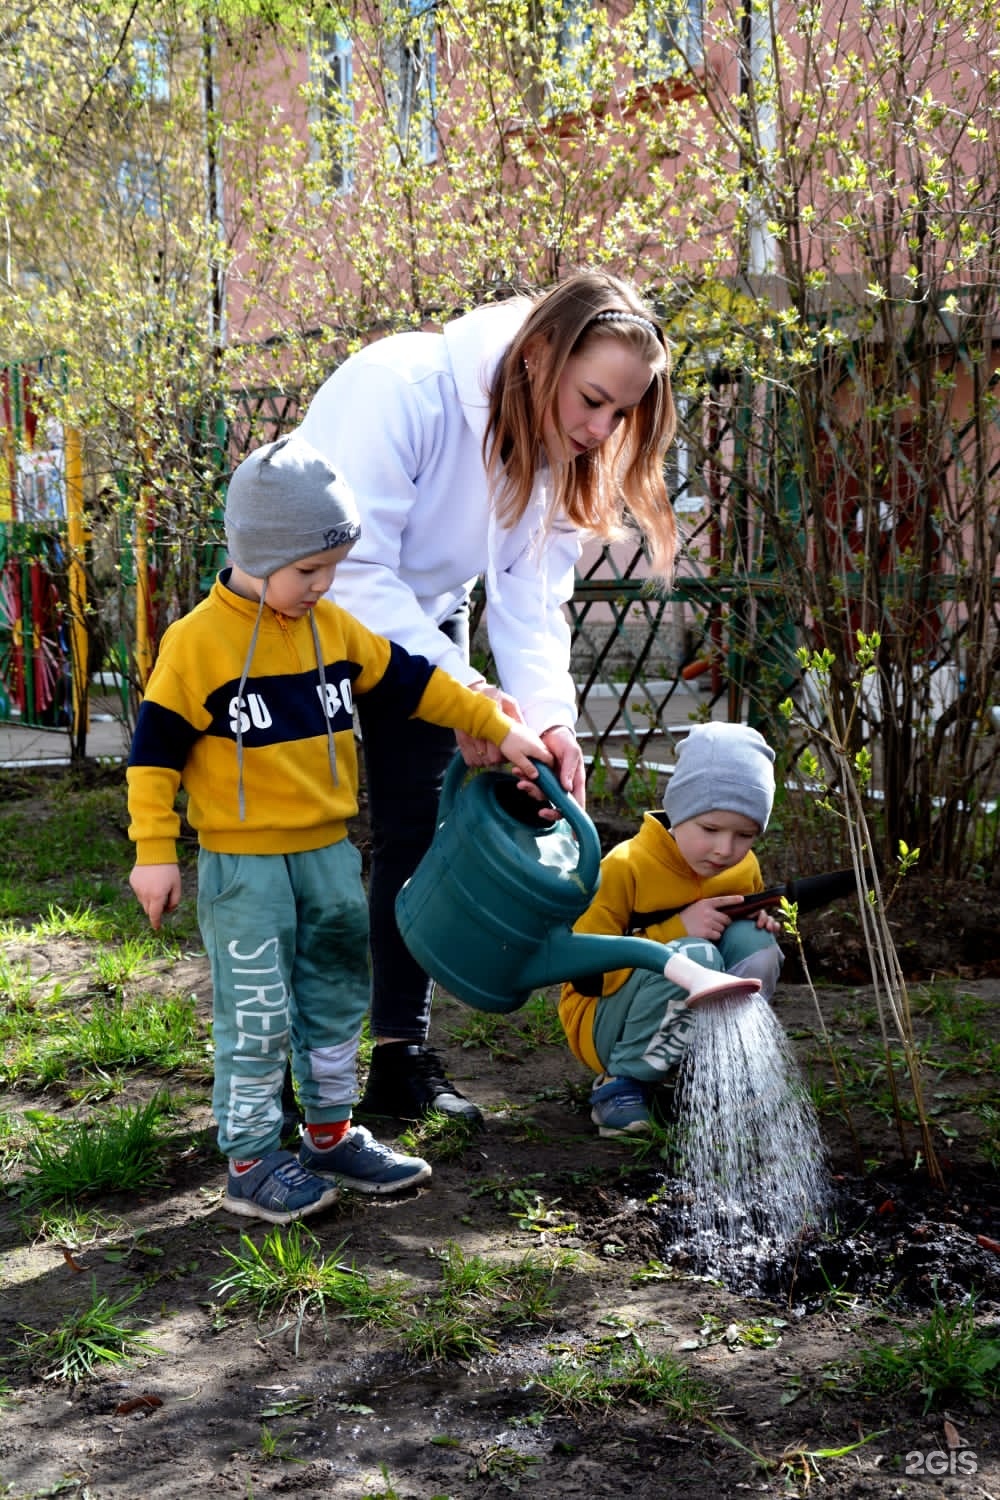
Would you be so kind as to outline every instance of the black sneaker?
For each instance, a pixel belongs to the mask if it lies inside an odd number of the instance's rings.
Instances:
[[[392,1042],[373,1046],[369,1072],[364,1094],[355,1109],[355,1115],[416,1121],[434,1109],[472,1125],[482,1122],[482,1112],[448,1080],[443,1065],[435,1052],[417,1043]]]

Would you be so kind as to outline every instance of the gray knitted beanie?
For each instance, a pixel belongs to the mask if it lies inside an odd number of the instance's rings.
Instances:
[[[352,490],[320,452],[295,433],[254,450],[234,471],[229,482],[224,521],[230,559],[253,578],[266,578],[281,568],[306,557],[356,542],[361,532],[359,512]]]
[[[761,832],[766,829],[774,800],[774,752],[758,731],[741,724],[711,723],[694,726],[678,747],[676,768],[668,782],[662,803],[673,827],[689,819],[711,811],[737,812],[759,824]]]

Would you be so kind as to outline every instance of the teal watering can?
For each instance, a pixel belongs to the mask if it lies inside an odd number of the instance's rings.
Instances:
[[[622,968],[641,968],[663,973],[689,990],[692,1002],[714,995],[744,993],[760,988],[757,979],[738,980],[699,966],[669,946],[638,937],[572,933],[572,925],[589,906],[600,882],[601,849],[595,825],[544,764],[536,762],[539,788],[562,816],[554,823],[538,817],[539,803],[517,788],[517,777],[497,770],[480,773],[463,786],[467,768],[457,755],[445,775],[435,839],[395,901],[398,928],[409,950],[421,967],[449,993],[478,1010],[503,1014],[523,1006],[537,988]]]

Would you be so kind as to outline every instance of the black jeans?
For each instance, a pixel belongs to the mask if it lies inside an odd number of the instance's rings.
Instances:
[[[371,1031],[374,1036],[424,1042],[429,1029],[433,983],[410,955],[398,931],[395,916],[395,897],[418,863],[433,838],[443,777],[456,751],[455,732],[415,719],[401,719],[366,713],[364,696],[357,699],[365,765],[372,841],[369,892],[372,975]],[[441,630],[468,656],[469,642],[468,606],[464,605],[442,624]]]

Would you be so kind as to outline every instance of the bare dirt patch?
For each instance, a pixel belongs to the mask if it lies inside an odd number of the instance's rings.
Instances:
[[[537,1496],[734,1497],[821,1494],[831,1500],[1000,1495],[1000,1431],[992,1407],[976,1399],[926,1404],[919,1390],[890,1400],[863,1396],[850,1382],[858,1351],[891,1342],[938,1301],[954,1307],[974,1293],[978,1319],[1000,1331],[1000,1199],[981,1099],[997,1080],[965,1066],[937,1032],[931,1002],[921,1000],[919,1025],[928,1039],[927,1076],[947,1187],[935,1192],[914,1160],[920,1141],[912,1125],[901,1140],[889,1116],[868,1104],[855,1113],[862,1160],[834,1103],[820,1114],[837,1196],[829,1235],[802,1241],[764,1295],[749,1296],[663,1258],[670,1189],[665,1165],[598,1138],[586,1112],[587,1077],[561,1045],[525,1037],[513,1014],[489,1042],[474,1044],[466,1008],[443,996],[436,1008],[434,1037],[455,1077],[486,1110],[486,1126],[455,1159],[437,1159],[431,1185],[393,1203],[348,1197],[311,1226],[321,1245],[376,1280],[392,1272],[411,1285],[415,1308],[437,1291],[447,1247],[513,1264],[526,1254],[566,1258],[546,1321],[507,1328],[473,1358],[411,1360],[394,1338],[339,1319],[304,1326],[297,1356],[294,1329],[223,1313],[212,1288],[246,1233],[259,1245],[267,1232],[218,1209],[221,1181],[205,1087],[188,1107],[160,1187],[138,1198],[104,1194],[96,1205],[110,1222],[106,1236],[80,1247],[35,1240],[16,1196],[5,1199],[0,1217],[0,1326],[8,1391],[0,1417],[0,1492],[19,1498],[59,1494],[89,1500],[188,1500],[202,1496],[496,1500],[520,1489]],[[50,1327],[88,1297],[91,1278],[110,1295],[141,1287],[135,1313],[160,1353],[75,1387],[48,1382],[14,1358],[24,1327]],[[619,1344],[679,1358],[712,1392],[708,1415],[686,1420],[632,1390],[602,1411],[553,1406],[539,1384],[557,1360],[593,1361]],[[849,1056],[869,1057],[873,1029],[869,992],[813,957],[825,1017]],[[947,966],[935,954],[927,969],[950,978],[984,1035],[1000,1035],[1000,985],[993,951],[978,973],[964,951]],[[776,1008],[806,1073],[829,1084],[812,997],[791,962]],[[78,946],[51,942],[7,951],[72,986],[82,964]],[[207,966],[193,952],[155,982],[209,1001]],[[849,949],[850,917],[837,911],[815,918],[814,956],[835,929],[837,955]],[[0,1110],[71,1109],[64,1099],[7,1094]],[[117,1099],[145,1098],[164,1080],[132,1076]]]

